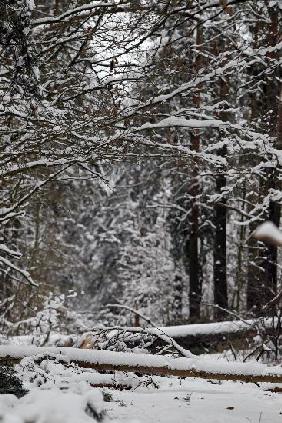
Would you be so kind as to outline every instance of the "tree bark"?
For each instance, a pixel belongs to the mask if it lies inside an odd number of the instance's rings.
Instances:
[[[276,136],[276,141],[273,146],[280,150],[282,141],[281,138],[281,103],[277,97],[280,93],[278,91],[279,87],[277,81],[279,77],[279,68],[277,67],[278,71],[274,73],[273,77],[266,86],[266,100],[269,117],[268,121],[269,127],[270,135]],[[264,263],[265,279],[266,290],[265,294],[264,303],[269,302],[277,292],[277,246],[272,245],[268,245],[266,251],[266,255]],[[277,5],[268,7],[270,22],[267,34],[267,46],[272,47],[278,44],[279,40],[279,14]],[[268,179],[269,195],[272,190],[279,190],[279,163],[276,167],[266,169],[266,174]],[[271,197],[269,202],[268,217],[269,220],[279,227],[280,219],[280,203]],[[268,58],[279,62],[279,52],[273,52],[268,53]]]
[[[199,171],[197,163],[195,163],[192,173],[192,179],[190,191],[189,193],[191,198],[191,225],[190,234],[187,251],[189,258],[189,275],[190,287],[189,291],[190,313],[190,320],[194,321],[200,319],[200,308],[202,292],[202,283],[200,274],[199,251],[199,214],[198,197],[200,192],[199,187]],[[195,129],[191,136],[191,150],[198,152],[200,151],[200,131]],[[194,72],[197,74],[201,68],[202,64],[201,54],[196,53],[194,64]],[[203,30],[201,26],[198,26],[196,30],[196,45],[199,46],[203,43]],[[200,108],[201,103],[200,90],[200,86],[193,97],[193,102],[196,107]]]
[[[5,348],[2,347],[2,352],[0,348],[0,364],[12,366],[20,362],[22,358],[38,354],[55,355],[57,359],[61,359],[77,365],[82,368],[91,368],[100,371],[114,371],[131,372],[139,374],[146,374],[164,376],[191,377],[195,377],[208,379],[242,381],[252,383],[266,382],[275,383],[282,383],[282,374],[276,373],[271,373],[271,369],[267,368],[266,365],[261,365],[262,374],[260,374],[256,371],[254,374],[249,371],[249,363],[231,363],[227,368],[226,364],[221,370],[217,365],[217,370],[209,370],[201,369],[201,360],[199,359],[196,367],[194,358],[190,367],[188,358],[181,365],[177,359],[170,359],[166,357],[147,355],[147,364],[140,363],[140,354],[135,354],[121,353],[109,351],[83,350],[72,348],[51,348],[37,347],[25,348],[25,353],[14,354],[14,352],[12,357],[5,353]],[[152,364],[149,363],[152,359]]]
[[[214,276],[214,303],[222,308],[228,308],[227,289],[226,266],[226,226],[227,214],[225,204],[226,206],[226,199],[222,197],[220,203],[215,204],[214,215],[215,227],[214,252],[213,256],[214,262],[213,266]],[[218,194],[221,194],[226,185],[226,179],[224,175],[221,175],[216,177],[216,190]],[[216,318],[223,318],[225,314],[224,310],[215,309]]]
[[[183,319],[182,310],[183,312],[183,279],[181,275],[177,273],[176,272],[175,278],[173,282],[173,308],[172,312],[173,318],[173,323],[174,325],[182,323]]]

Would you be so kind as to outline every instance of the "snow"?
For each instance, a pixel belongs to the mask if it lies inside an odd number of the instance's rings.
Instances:
[[[28,0],[27,3],[30,10],[32,10],[36,7],[35,6],[34,0]]]
[[[7,266],[7,268],[11,268],[22,275],[30,285],[37,287],[38,287],[38,284],[33,281],[29,273],[26,271],[20,268],[15,265],[9,260],[1,256],[0,257],[0,262],[1,262]]]
[[[72,17],[73,16],[81,16],[79,17],[85,16],[85,12],[86,12],[86,16],[89,15],[94,8],[99,8],[103,7],[110,8],[119,5],[115,2],[117,1],[109,2],[100,2],[94,1],[96,2],[90,2],[90,4],[88,4],[71,9],[64,13],[58,16],[53,17],[49,17],[38,19],[33,21],[33,26],[38,26],[46,24],[52,24],[58,22],[64,21],[68,18]],[[124,3],[124,6],[126,6],[126,3]]]
[[[27,422],[54,423],[93,423],[93,418],[85,413],[89,399],[93,401],[90,395],[84,394],[77,392],[64,392],[58,389],[54,389],[47,390],[34,389],[24,397],[18,400],[12,395],[5,395],[0,396],[0,417],[3,423],[22,423]],[[101,398],[98,402],[96,396],[97,391],[93,390],[92,395],[95,403],[103,402]]]
[[[152,367],[155,369],[166,368],[169,372],[180,371],[188,372],[190,371],[207,372],[215,374],[240,375],[254,376],[259,375],[265,376],[269,375],[282,377],[282,367],[269,367],[263,364],[252,362],[241,363],[239,362],[229,362],[223,359],[217,361],[211,360],[203,360],[199,357],[191,358],[173,358],[148,354],[140,354],[108,351],[104,350],[87,350],[70,347],[65,347],[61,348],[55,347],[41,347],[21,345],[4,345],[0,347],[0,357],[22,358],[44,354],[63,358],[68,361],[77,361],[97,365],[114,366],[119,367],[126,366],[130,366],[141,369],[143,367]]]
[[[0,244],[0,251],[1,251],[8,254],[9,255],[19,258],[21,257],[21,253],[20,252],[9,249],[5,244]],[[1,215],[1,210],[0,213]]]
[[[257,239],[258,240],[265,241],[272,244],[280,246],[282,246],[282,232],[278,229],[276,225],[274,225],[271,221],[267,221],[262,224],[262,225],[258,226],[254,233],[253,232],[253,237]]]
[[[127,422],[134,418],[134,422],[147,423],[170,423],[174,422],[185,423],[241,423],[245,422],[254,423],[276,423],[281,422],[281,399],[278,394],[265,393],[257,386],[244,385],[240,383],[225,382],[221,384],[212,384],[208,381],[198,380],[186,380],[182,381],[167,378],[161,381],[159,390],[150,390],[140,389],[133,392],[124,391],[113,393],[113,400],[106,409],[110,417],[114,418],[118,417],[120,421]]]
[[[146,123],[135,130],[140,130],[158,128],[175,127],[198,128],[218,128],[224,126],[228,126],[228,123],[224,122],[220,120],[212,119],[203,119],[205,120],[197,119],[186,119],[182,117],[171,116],[164,119],[157,123]]]
[[[261,387],[234,382],[213,383],[198,379],[181,380],[176,378],[166,378],[154,377],[152,385],[138,387],[133,390],[123,390],[92,388],[84,382],[73,381],[65,391],[54,387],[48,390],[44,384],[41,388],[33,387],[27,395],[20,399],[12,395],[0,395],[0,417],[3,423],[23,423],[27,422],[44,423],[88,423],[98,421],[89,414],[89,404],[100,416],[104,415],[103,423],[170,423],[174,422],[221,423],[240,423],[244,422],[277,423],[281,422],[281,397],[277,394],[266,391]]]
[[[159,328],[169,336],[175,338],[183,337],[187,336],[208,335],[217,334],[232,333],[241,331],[245,329],[255,328],[258,321],[252,320],[240,320],[236,321],[227,321],[214,323],[198,324],[182,325],[167,327]],[[273,319],[264,319],[264,326],[273,325]],[[153,329],[149,330],[157,333],[157,330]]]
[[[36,360],[30,357],[24,358],[16,368],[17,375],[29,392],[19,400],[13,395],[0,395],[0,420],[4,423],[87,423],[101,421],[105,423],[170,423],[174,422],[221,423],[239,423],[244,422],[277,423],[281,421],[281,395],[265,390],[272,386],[268,384],[255,385],[238,382],[214,381],[191,378],[187,379],[172,377],[152,377],[140,378],[135,375],[129,376],[121,372],[117,372],[113,374],[100,374],[91,369],[82,369],[74,365],[65,365],[57,360],[47,359],[40,360],[38,355]],[[114,388],[92,388],[93,384],[106,384],[114,381],[120,385],[132,386],[131,390],[118,390]],[[221,366],[222,361],[206,355],[201,361],[211,367]],[[257,363],[247,363],[252,368]],[[9,346],[10,350],[18,346]],[[110,353],[117,355],[121,353]]]

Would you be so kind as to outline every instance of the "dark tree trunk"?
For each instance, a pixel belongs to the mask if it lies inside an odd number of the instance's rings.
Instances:
[[[266,258],[264,266],[265,272],[265,279],[267,282],[264,303],[269,302],[275,295],[277,291],[277,246],[269,245],[266,252]],[[279,227],[280,219],[280,207],[278,203],[274,201],[270,200],[269,207],[269,220],[272,221],[275,225]]]
[[[199,257],[198,228],[198,206],[194,203],[192,206],[191,215],[191,227],[190,238],[187,244],[187,253],[189,257],[190,291],[189,289],[190,311],[190,319],[195,320],[200,318],[200,314],[201,292],[202,291],[200,273]]]
[[[199,171],[197,163],[195,163],[192,173],[192,181],[189,192],[191,199],[191,216],[190,235],[188,244],[186,247],[186,252],[189,258],[189,275],[190,287],[189,291],[190,313],[190,320],[196,320],[200,319],[200,309],[202,290],[202,281],[200,275],[199,250],[199,214],[198,197],[200,193],[199,181],[199,177],[198,175]],[[191,135],[191,149],[196,152],[200,152],[200,134],[199,130],[195,130]],[[197,54],[194,63],[194,69],[195,73],[198,73],[202,65],[202,59],[200,54]],[[196,108],[200,108],[201,104],[200,87],[193,97],[193,102]],[[203,41],[203,31],[201,27],[198,27],[196,34],[196,44],[200,46]]]
[[[198,200],[199,190],[198,169],[196,164],[194,165],[192,181],[189,192],[191,199],[191,213],[190,232],[189,239],[186,244],[186,253],[189,258],[189,275],[190,287],[189,291],[190,313],[190,319],[195,321],[200,318],[200,312],[201,294],[202,290],[200,274],[199,251],[199,215]],[[192,149],[198,152],[200,147],[200,136],[198,132],[191,136],[191,141]]]
[[[248,245],[248,265],[247,278],[246,301],[247,311],[254,315],[259,316],[261,312],[262,300],[262,292],[264,284],[264,274],[263,269],[262,256],[261,252],[262,246],[253,238],[249,236]],[[255,225],[250,225],[250,235],[256,228],[257,224],[253,224]]]
[[[216,192],[221,198],[214,204],[214,215],[215,235],[213,251],[213,270],[214,292],[214,304],[219,307],[214,309],[214,315],[217,321],[226,317],[226,313],[223,309],[228,308],[227,279],[227,263],[226,252],[227,238],[226,240],[227,230],[226,226],[227,222],[227,210],[226,205],[227,201],[225,192],[226,186],[225,166],[221,166],[218,170],[219,174],[215,176]],[[222,102],[227,102],[230,98],[230,89],[228,75],[223,78],[220,78],[218,89],[219,97]],[[215,52],[220,53],[228,51],[228,42],[225,37],[221,37],[216,41],[215,48]],[[230,121],[231,119],[230,113],[223,108],[222,110],[218,112],[218,117],[224,121]],[[227,147],[225,143],[223,147],[218,150],[217,154],[224,158],[227,154]],[[232,15],[233,11],[232,7],[224,12]]]
[[[226,204],[226,199],[222,198],[219,203],[215,204],[214,216],[215,228],[214,251],[213,258],[214,262],[213,266],[214,278],[214,303],[223,308],[228,308],[227,293],[226,262],[226,224],[227,216],[225,204]],[[224,175],[221,175],[216,178],[216,191],[220,195],[226,186],[226,179]],[[215,309],[215,314],[216,318],[221,318],[225,316],[224,310]]]
[[[261,314],[263,305],[271,299],[276,291],[277,281],[277,251],[276,247],[269,245],[264,245],[255,241],[250,238],[248,242],[249,249],[248,260],[247,309],[257,316]],[[264,131],[268,127],[268,134],[273,137],[276,137],[276,128],[277,116],[279,125],[279,112],[277,106],[279,71],[279,50],[274,48],[267,52],[266,57],[274,70],[273,73],[265,74],[262,70],[261,64],[257,63],[250,67],[250,72],[260,83],[257,89],[250,93],[251,105],[251,121],[255,123],[260,130]],[[275,167],[269,167],[269,161],[274,157],[266,157],[267,165],[261,171],[261,176],[259,180],[259,190],[253,181],[249,181],[250,191],[247,199],[250,203],[255,204],[262,203],[266,197],[270,196],[269,206],[268,210],[260,217],[264,220],[271,220],[275,225],[279,226],[280,214],[280,207],[273,195],[273,190],[279,190],[279,170]],[[258,2],[254,6],[258,17],[252,31],[254,49],[258,49],[262,47],[275,47],[279,42],[279,6],[276,4],[270,5],[270,2]],[[274,148],[281,149],[281,144],[279,141],[279,128],[277,140],[274,144]],[[258,222],[249,227],[251,235]],[[267,18],[264,17],[267,7]]]
[[[183,279],[181,275],[180,274],[176,274],[173,283],[173,291],[174,295],[173,300],[173,312],[172,314],[173,318],[173,322],[170,323],[174,324],[174,325],[183,323]]]
[[[274,143],[274,147],[281,150],[281,118],[281,98],[277,101],[279,94],[279,86],[278,82],[280,75],[279,66],[274,74],[272,78],[267,81],[265,92],[265,98],[268,116],[269,134],[277,138]],[[277,291],[277,247],[272,245],[268,245],[265,254],[265,260],[263,265],[265,276],[265,282],[264,303],[269,302],[275,295]],[[279,43],[279,18],[278,5],[268,7],[270,22],[267,29],[267,45],[271,48]],[[279,190],[281,187],[279,169],[279,163],[274,167],[265,169],[266,181],[269,195],[272,190]],[[271,196],[269,201],[268,218],[272,222],[279,227],[280,219],[280,204]],[[270,60],[279,62],[279,50],[267,53]]]

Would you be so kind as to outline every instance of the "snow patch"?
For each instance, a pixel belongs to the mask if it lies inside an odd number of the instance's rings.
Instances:
[[[253,232],[253,237],[257,239],[257,240],[264,241],[268,243],[273,244],[278,246],[282,246],[282,232],[278,229],[276,225],[274,225],[271,221],[267,221],[262,224],[262,225],[258,226],[254,233]]]

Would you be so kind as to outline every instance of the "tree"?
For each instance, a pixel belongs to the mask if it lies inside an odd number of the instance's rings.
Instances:
[[[77,286],[88,291],[93,309],[113,298],[132,304],[139,297],[138,307],[160,320],[166,313],[166,322],[189,318],[185,306],[188,292],[190,299],[190,318],[199,320],[205,301],[212,302],[212,279],[215,301],[223,308],[233,305],[234,296],[239,312],[244,302],[243,275],[248,273],[247,304],[251,307],[261,301],[258,295],[252,297],[255,267],[260,287],[264,283],[268,295],[276,290],[276,250],[259,250],[247,240],[258,222],[267,217],[278,223],[280,212],[278,148],[275,125],[280,126],[281,116],[277,109],[270,111],[278,92],[278,32],[279,22],[276,3],[254,5],[252,1],[206,2],[199,1],[87,2],[47,1],[31,10],[29,2],[22,0],[3,4],[0,77],[1,115],[1,171],[3,200],[1,204],[1,291],[2,309],[11,310],[16,298],[20,309],[19,288],[24,282],[30,298],[29,307],[49,290],[62,290]],[[250,266],[246,263],[245,242],[249,243]],[[158,303],[161,313],[154,314],[152,302]],[[240,246],[236,240],[239,224],[244,228],[240,232]],[[18,312],[5,314],[11,321]],[[240,267],[235,278],[237,259]],[[113,185],[107,189],[107,178]],[[145,300],[144,290],[150,291]],[[259,194],[249,192],[259,189]]]
[[[258,201],[263,202],[262,215],[264,219],[270,220],[279,227],[280,217],[280,198],[278,185],[280,166],[276,159],[279,148],[279,134],[277,137],[277,123],[279,119],[278,103],[279,87],[278,77],[279,73],[277,43],[278,45],[279,21],[278,4],[259,4],[253,7],[251,11],[256,15],[261,12],[266,19],[257,18],[256,24],[251,26],[254,47],[259,50],[263,45],[262,55],[265,62],[258,60],[252,64],[253,87],[250,95],[252,100],[252,116],[257,130],[266,132],[272,147],[263,162],[259,174],[259,196]],[[277,288],[277,248],[273,246],[265,247],[261,245],[259,249],[251,240],[250,251],[250,267],[247,294],[247,305],[250,310],[259,315],[262,309],[262,294],[266,304],[274,296]],[[251,231],[255,228],[252,224]]]

